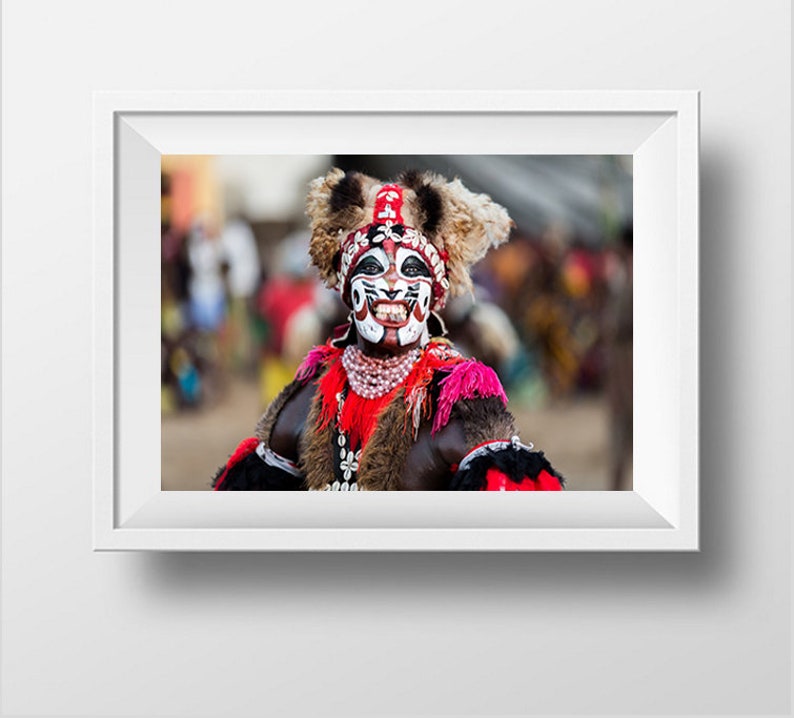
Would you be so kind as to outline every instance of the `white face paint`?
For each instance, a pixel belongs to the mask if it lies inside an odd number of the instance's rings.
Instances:
[[[356,264],[350,284],[350,294],[354,319],[358,333],[370,343],[393,348],[412,346],[418,341],[424,344],[428,340],[427,325],[432,293],[432,277],[426,262],[418,252],[387,240],[381,246],[373,248],[364,253]]]

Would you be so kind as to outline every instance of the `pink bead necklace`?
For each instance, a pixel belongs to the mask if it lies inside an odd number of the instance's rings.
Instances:
[[[360,396],[367,399],[380,398],[405,381],[415,363],[421,355],[420,349],[416,348],[404,354],[391,357],[385,359],[367,356],[355,344],[346,347],[342,356],[342,363],[347,375],[351,389]]]

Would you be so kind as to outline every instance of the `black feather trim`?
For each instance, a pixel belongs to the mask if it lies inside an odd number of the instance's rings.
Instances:
[[[407,188],[415,190],[423,183],[423,174],[415,168],[403,170],[398,177],[398,183]]]
[[[422,226],[418,228],[427,235],[433,235],[440,225],[443,215],[443,203],[439,191],[426,181],[424,174],[415,169],[410,169],[403,172],[399,178],[400,184],[415,191],[418,208],[422,216]]]
[[[219,467],[213,477],[210,484],[213,489],[215,488],[226,469],[226,465],[224,464]]]
[[[542,451],[532,451],[522,448],[516,449],[511,446],[506,448],[490,449],[486,448],[485,452],[470,461],[464,469],[456,472],[450,483],[450,490],[461,491],[480,491],[486,486],[486,477],[488,469],[495,468],[506,474],[514,483],[520,483],[525,477],[536,481],[539,474],[544,470],[559,480],[560,484],[564,487],[564,478],[554,470]]]
[[[303,479],[284,470],[265,463],[255,451],[232,466],[229,470],[218,491],[250,491],[279,490],[284,491],[305,490]],[[213,480],[213,487],[225,470],[225,466],[220,468]]]
[[[363,193],[361,178],[357,172],[347,172],[333,188],[331,193],[330,202],[330,206],[331,212],[339,212],[351,206],[365,207],[365,201]]]
[[[418,204],[424,216],[424,221],[421,230],[428,235],[433,235],[437,230],[442,220],[443,212],[442,198],[438,191],[430,185],[424,184],[415,190]]]

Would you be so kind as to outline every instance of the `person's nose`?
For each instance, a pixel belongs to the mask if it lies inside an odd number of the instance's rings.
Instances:
[[[398,275],[395,264],[391,263],[385,277],[387,283],[389,288],[386,293],[388,295],[392,292],[395,285],[399,278]]]

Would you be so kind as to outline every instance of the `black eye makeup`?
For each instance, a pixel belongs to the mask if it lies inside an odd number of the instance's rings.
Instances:
[[[425,277],[431,277],[430,271],[426,264],[417,257],[408,257],[402,264],[400,271],[404,276],[411,277],[416,277],[420,276]]]
[[[354,271],[352,276],[362,275],[367,275],[372,276],[382,274],[385,270],[380,261],[374,257],[368,257],[359,262]]]

